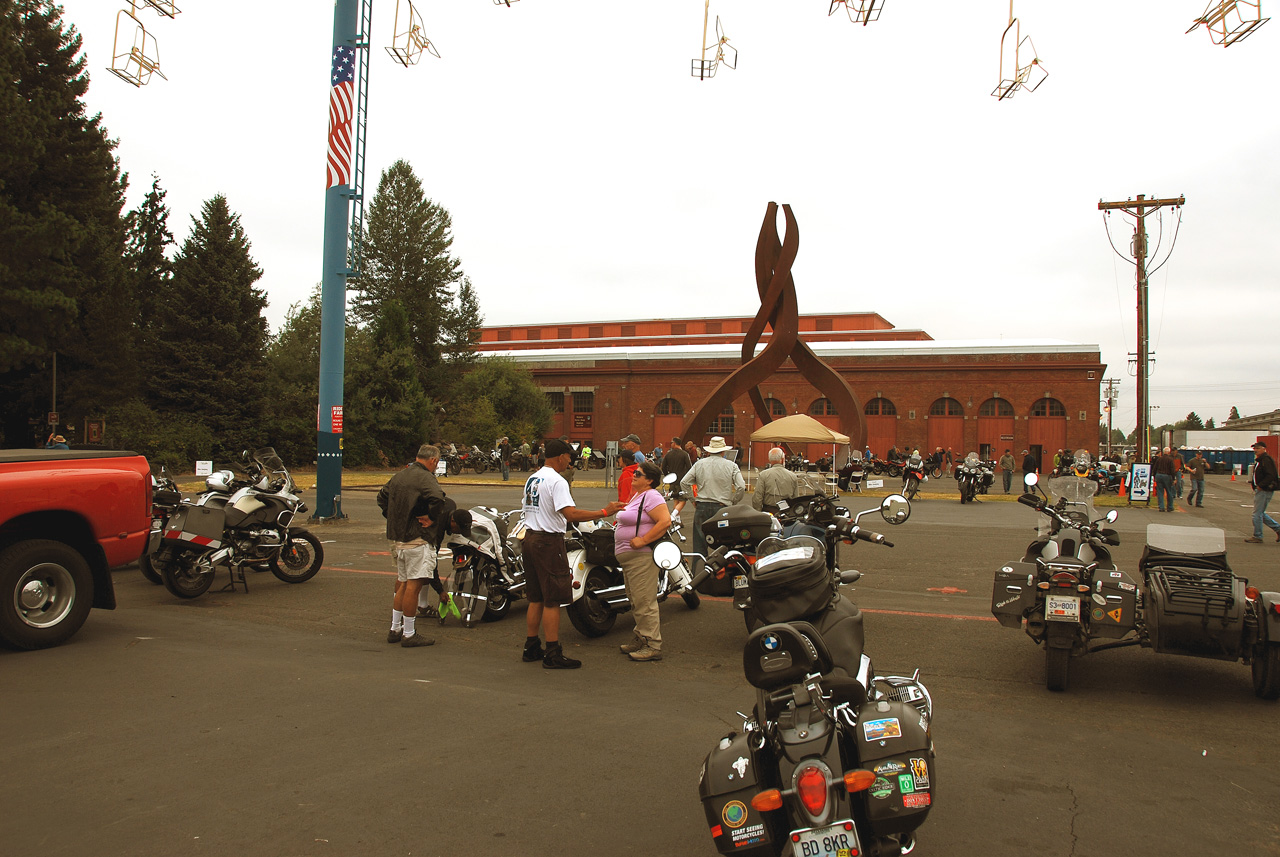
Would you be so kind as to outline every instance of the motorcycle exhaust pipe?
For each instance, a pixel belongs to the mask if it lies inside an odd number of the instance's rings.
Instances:
[[[526,585],[526,581],[522,580],[512,585],[507,588],[507,592],[512,595],[517,594],[523,591]]]

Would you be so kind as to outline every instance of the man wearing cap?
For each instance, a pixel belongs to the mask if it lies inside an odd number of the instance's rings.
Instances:
[[[1254,491],[1253,536],[1244,541],[1251,543],[1261,543],[1263,524],[1277,533],[1277,541],[1280,541],[1280,524],[1270,517],[1266,511],[1273,494],[1280,486],[1280,481],[1275,460],[1268,454],[1265,444],[1259,442],[1252,446],[1256,458],[1250,481]]]
[[[703,540],[702,524],[713,516],[724,506],[738,503],[745,494],[746,485],[738,466],[724,458],[723,454],[731,449],[722,436],[714,436],[709,444],[703,448],[707,455],[699,458],[681,480],[682,497],[675,505],[672,514],[673,521],[679,522],[681,511],[696,484],[697,495],[693,527],[694,539]]]
[[[1012,477],[1015,467],[1015,461],[1010,449],[1006,449],[999,460],[999,464],[1001,468],[1002,472],[1003,485],[1005,494],[1010,493]]]
[[[640,445],[640,438],[633,433],[628,435],[620,440],[620,447],[624,454],[624,460],[632,461],[633,459],[636,464],[643,463],[646,459]],[[626,454],[630,454],[630,458],[627,458]]]
[[[424,444],[418,451],[414,462],[394,475],[377,495],[377,502],[386,519],[386,536],[391,542],[397,577],[393,602],[392,622],[387,641],[407,648],[432,645],[435,640],[416,633],[415,621],[420,592],[424,584],[435,579],[437,548],[446,525],[446,497],[434,474],[441,453],[435,445]]]
[[[561,473],[570,468],[573,452],[566,442],[551,439],[545,446],[546,465],[530,476],[525,484],[522,506],[523,519],[528,529],[521,544],[526,571],[526,593],[529,603],[527,614],[527,635],[522,658],[526,662],[541,660],[545,669],[573,669],[581,666],[581,661],[566,657],[559,642],[560,607],[572,603],[571,578],[565,548],[565,534],[567,523],[602,519],[616,513],[624,504],[615,501],[598,511],[580,510],[576,508],[567,483]],[[539,631],[545,631],[546,646],[544,651]]]
[[[662,459],[663,475],[675,474],[677,486],[691,467],[692,463],[688,453],[682,448],[680,437],[672,437],[670,447]]]

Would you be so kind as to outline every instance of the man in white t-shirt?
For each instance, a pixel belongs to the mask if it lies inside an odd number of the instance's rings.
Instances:
[[[526,592],[529,603],[527,614],[527,636],[522,658],[526,662],[541,660],[545,669],[573,669],[581,666],[581,661],[565,657],[558,639],[561,607],[572,602],[571,579],[565,547],[566,523],[601,519],[612,515],[625,505],[615,501],[599,511],[580,510],[574,507],[568,483],[560,474],[571,466],[574,451],[562,440],[551,440],[546,443],[545,466],[530,476],[525,484],[522,506],[523,519],[527,528],[522,547],[526,576]],[[545,651],[539,633],[545,630],[546,640]]]

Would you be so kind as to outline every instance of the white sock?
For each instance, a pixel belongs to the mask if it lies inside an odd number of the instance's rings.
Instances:
[[[412,637],[415,633],[415,616],[405,614],[403,618],[404,636],[406,637]]]
[[[432,591],[429,585],[424,585],[420,591],[418,598],[418,607],[421,609],[425,609],[430,606],[429,593]]]
[[[404,612],[392,609],[392,619],[391,630],[400,630],[403,628],[405,621],[405,617]]]

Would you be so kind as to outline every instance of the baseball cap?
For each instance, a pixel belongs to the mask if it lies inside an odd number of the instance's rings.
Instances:
[[[1250,448],[1257,449],[1261,448],[1266,450],[1266,444],[1262,442],[1255,442]]]
[[[546,443],[545,454],[545,458],[553,458],[558,456],[568,454],[572,456],[573,452],[570,446],[563,441],[558,439],[552,439]]]
[[[636,434],[632,433],[622,438],[619,442],[620,444],[630,442],[640,444],[640,438]]]

